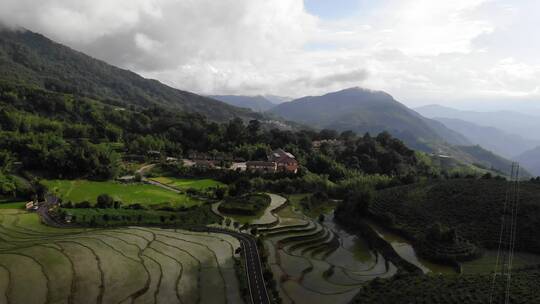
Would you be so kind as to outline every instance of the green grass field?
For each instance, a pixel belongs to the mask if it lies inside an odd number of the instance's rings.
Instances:
[[[84,180],[47,180],[43,182],[50,190],[58,195],[65,202],[70,201],[74,203],[85,201],[95,203],[99,194],[107,194],[120,201],[125,205],[130,204],[137,203],[148,206],[153,205],[169,204],[174,207],[188,207],[202,204],[202,201],[190,197],[184,194],[178,194],[168,190],[153,185],[143,184],[123,184],[110,181],[104,182],[100,182]]]
[[[111,229],[79,229],[71,228],[61,229],[43,226],[36,214],[17,210],[1,209],[0,214],[0,233],[2,237],[0,244],[0,303],[20,304],[73,303],[134,303],[138,304],[153,303],[243,303],[234,267],[234,252],[239,246],[238,240],[226,235],[190,232],[179,230],[130,227]]]
[[[0,209],[24,209],[25,207],[26,202],[8,202],[4,203],[0,203]]]
[[[209,188],[222,187],[226,186],[224,184],[218,181],[211,179],[186,179],[170,177],[157,177],[149,179],[181,190],[186,190],[190,188],[198,190],[205,190]]]

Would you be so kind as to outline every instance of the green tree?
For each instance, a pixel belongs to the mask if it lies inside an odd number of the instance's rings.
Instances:
[[[227,190],[223,187],[217,187],[216,189],[215,187],[214,194],[215,196],[218,200],[222,200],[224,198],[226,191]]]
[[[11,170],[13,162],[13,157],[9,151],[1,151],[0,149],[0,172],[7,173],[9,173]]]
[[[110,195],[106,194],[102,194],[97,197],[97,199],[96,208],[103,209],[109,208],[113,207],[114,201],[114,200]]]

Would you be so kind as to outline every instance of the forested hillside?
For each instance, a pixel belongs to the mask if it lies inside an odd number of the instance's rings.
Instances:
[[[371,215],[386,225],[399,231],[415,242],[419,252],[428,258],[446,260],[465,260],[477,257],[480,252],[476,249],[496,249],[499,239],[500,226],[508,184],[506,180],[487,176],[482,179],[455,179],[436,182],[414,184],[386,189],[378,192],[372,197],[351,201],[340,207],[343,211],[336,213],[345,220]],[[516,250],[540,254],[540,242],[536,236],[536,231],[540,230],[540,183],[536,180],[521,183],[518,216]]]
[[[256,118],[261,117],[248,110],[234,107],[212,99],[172,88],[154,80],[146,79],[132,72],[118,68],[54,42],[39,34],[23,30],[15,31],[0,28],[0,79],[21,84],[36,86],[53,91],[100,99],[108,104],[149,106],[158,105],[165,107],[171,107],[181,110],[200,113],[213,120],[226,121],[235,117],[247,118]]]

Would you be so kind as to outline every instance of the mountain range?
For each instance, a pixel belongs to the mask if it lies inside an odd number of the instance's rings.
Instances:
[[[536,140],[540,140],[540,132],[532,132],[535,130],[540,130],[540,117],[535,116],[513,111],[480,112],[459,110],[439,105],[429,105],[413,109],[425,117],[432,118],[448,118],[457,119],[473,123],[482,126],[496,128],[510,134],[515,134],[527,139]]]
[[[449,128],[464,135],[467,139],[473,143],[478,144],[485,148],[508,158],[513,158],[540,145],[540,140],[527,139],[519,135],[509,133],[494,127],[488,127],[479,125],[472,122],[466,121],[460,119],[436,117],[434,119],[442,123]]]
[[[521,165],[535,175],[540,175],[540,134],[534,130],[540,130],[540,117],[535,116],[512,111],[482,112],[465,111],[437,105],[430,105],[414,109],[425,116],[430,117],[442,123],[447,127],[462,134],[470,141],[505,157],[510,158],[521,163]]]
[[[115,106],[148,108],[155,105],[181,111],[198,113],[214,121],[226,121],[238,117],[245,121],[253,119],[261,120],[278,117],[294,122],[285,126],[301,128],[293,123],[300,123],[310,127],[334,129],[338,131],[351,130],[361,134],[368,132],[375,134],[386,131],[399,138],[412,148],[436,154],[450,155],[461,161],[471,164],[480,164],[485,167],[506,171],[509,161],[496,157],[484,157],[489,154],[479,146],[471,150],[463,148],[474,144],[468,138],[446,126],[437,120],[426,118],[397,101],[388,93],[358,88],[352,88],[330,93],[320,96],[309,96],[290,101],[286,98],[275,96],[216,96],[206,97],[173,88],[151,79],[146,79],[130,71],[118,68],[57,43],[37,33],[23,30],[18,31],[0,30],[0,81],[28,85],[62,93],[67,93],[98,99]],[[283,120],[275,123],[284,124]]]

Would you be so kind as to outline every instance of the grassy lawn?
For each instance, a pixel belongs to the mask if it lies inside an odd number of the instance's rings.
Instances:
[[[218,181],[211,179],[186,179],[170,177],[157,177],[149,179],[181,190],[185,190],[191,188],[198,190],[204,190],[210,188],[220,187],[224,187],[225,185]]]
[[[4,203],[0,203],[0,209],[24,209],[25,207],[26,202],[8,202]]]
[[[65,201],[70,201],[74,203],[85,201],[96,203],[97,197],[101,194],[107,194],[120,201],[125,205],[136,203],[149,206],[154,205],[169,204],[174,207],[179,207],[183,206],[188,207],[202,204],[202,201],[190,197],[184,194],[177,194],[157,186],[145,184],[124,184],[111,181],[99,182],[84,180],[47,180],[43,182],[50,190],[55,193]]]

